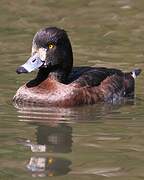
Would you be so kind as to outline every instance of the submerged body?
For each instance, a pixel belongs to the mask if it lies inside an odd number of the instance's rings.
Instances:
[[[72,68],[73,64],[72,48],[69,40],[65,31],[57,28],[45,28],[38,32],[35,36],[33,41],[32,50],[32,56],[25,64],[21,66],[17,69],[17,73],[27,73],[39,68],[39,71],[37,77],[26,84],[19,88],[14,97],[14,101],[17,103],[30,103],[40,105],[48,105],[66,107],[79,105],[84,104],[93,104],[100,101],[107,102],[113,102],[125,97],[134,97],[134,88],[135,84],[134,80],[137,75],[139,75],[140,71],[139,69],[132,71],[134,72],[124,73],[117,69],[89,67],[78,67]]]

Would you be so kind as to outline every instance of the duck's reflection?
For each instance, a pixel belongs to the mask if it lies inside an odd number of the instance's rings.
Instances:
[[[29,125],[36,126],[35,131],[34,137],[25,139],[18,140],[20,144],[22,144],[31,150],[33,154],[29,159],[26,165],[27,169],[31,172],[32,176],[39,177],[49,176],[62,175],[66,174],[70,171],[70,167],[71,161],[67,159],[63,158],[57,156],[57,153],[68,153],[72,151],[72,124],[76,122],[96,122],[96,120],[101,119],[101,121],[105,121],[106,119],[111,118],[115,115],[115,112],[121,114],[121,111],[117,111],[119,110],[122,104],[113,106],[112,104],[104,106],[102,103],[101,105],[89,106],[91,107],[86,106],[79,108],[66,108],[68,109],[63,108],[43,107],[31,106],[19,105],[21,106],[15,105],[18,110],[19,121],[27,122]],[[129,102],[122,105],[128,106],[133,105],[133,100]]]
[[[36,126],[35,131],[35,133],[34,137],[30,138],[23,138],[19,139],[19,143],[24,145],[26,147],[31,150],[33,154],[28,161],[26,165],[26,166],[28,170],[31,174],[32,176],[36,177],[55,176],[67,174],[70,170],[71,161],[65,158],[59,157],[57,157],[57,153],[68,153],[72,151],[72,128],[69,124],[64,122],[64,121],[68,120],[67,119],[64,114],[68,114],[65,109],[65,113],[57,109],[57,111],[53,112],[54,109],[50,109],[36,108],[23,107],[18,109],[18,116],[20,121],[24,121],[28,123],[29,125]]]
[[[72,128],[66,124],[58,124],[57,126],[51,127],[53,126],[43,125],[39,125],[37,128],[36,134],[37,144],[41,145],[46,146],[48,152],[65,153],[71,152],[72,142]]]
[[[18,143],[30,148],[32,152],[39,152],[58,153],[68,153],[72,151],[72,128],[66,124],[59,124],[56,126],[52,127],[49,125],[48,124],[46,125],[37,124],[36,132],[35,135],[36,135],[35,142],[33,142],[29,139],[25,139],[25,138],[18,139]]]
[[[70,167],[71,161],[67,159],[59,157],[55,157],[56,153],[67,153],[71,152],[72,148],[72,128],[66,124],[62,123],[63,124],[58,124],[54,126],[47,124],[36,123],[35,125],[37,125],[35,136],[35,142],[33,142],[29,139],[19,139],[19,143],[24,145],[26,147],[30,148],[30,149],[34,154],[35,152],[37,156],[33,155],[29,160],[26,166],[29,171],[31,172],[32,176],[37,177],[51,176],[55,176],[67,174],[70,170]],[[48,155],[43,157],[42,153],[48,153]],[[53,155],[49,155],[49,153],[51,154]],[[34,123],[29,123],[32,124]]]
[[[42,157],[31,157],[28,164],[27,165],[28,170],[31,171],[33,177],[40,177],[51,176],[55,176],[67,174],[70,170],[69,166],[71,165],[71,161],[63,158],[53,157],[46,157],[48,158]]]

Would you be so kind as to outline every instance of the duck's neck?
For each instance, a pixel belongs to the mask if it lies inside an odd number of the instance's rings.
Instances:
[[[41,68],[38,72],[38,73],[35,79],[32,80],[27,83],[26,86],[29,88],[39,85],[39,84],[48,78],[51,79],[55,80],[62,83],[66,83],[67,79],[67,75],[62,71],[58,69],[51,72],[50,73],[49,69],[45,68]]]

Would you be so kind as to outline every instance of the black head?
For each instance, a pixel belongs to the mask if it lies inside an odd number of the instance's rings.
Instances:
[[[30,72],[36,69],[47,69],[47,72],[55,74],[56,76],[60,76],[60,81],[62,81],[61,78],[63,78],[67,76],[71,71],[73,64],[73,56],[71,44],[66,32],[62,29],[61,29],[54,27],[50,27],[48,28],[44,28],[37,32],[34,37],[33,39],[32,46],[32,55],[30,59],[23,65],[21,66],[17,69],[17,73],[23,73],[22,70],[24,67],[25,71],[23,72]]]

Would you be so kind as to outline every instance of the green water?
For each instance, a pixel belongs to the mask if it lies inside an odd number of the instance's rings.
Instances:
[[[0,0],[0,57],[1,61],[0,70],[0,179],[5,180],[28,180],[35,179],[74,180],[103,180],[107,179],[112,180],[138,180],[144,178],[144,113],[143,109],[144,103],[144,90],[143,79],[144,73],[137,79],[136,86],[136,100],[113,106],[100,104],[69,109],[24,107],[19,109],[13,106],[12,102],[12,98],[19,86],[34,76],[36,72],[25,75],[17,75],[15,72],[16,67],[24,63],[30,54],[33,35],[42,27],[49,26],[56,26],[66,29],[69,35],[72,43],[74,53],[75,65],[105,66],[118,68],[129,71],[135,67],[144,68],[144,0],[84,0],[60,0],[30,0],[24,1],[12,0]]]

